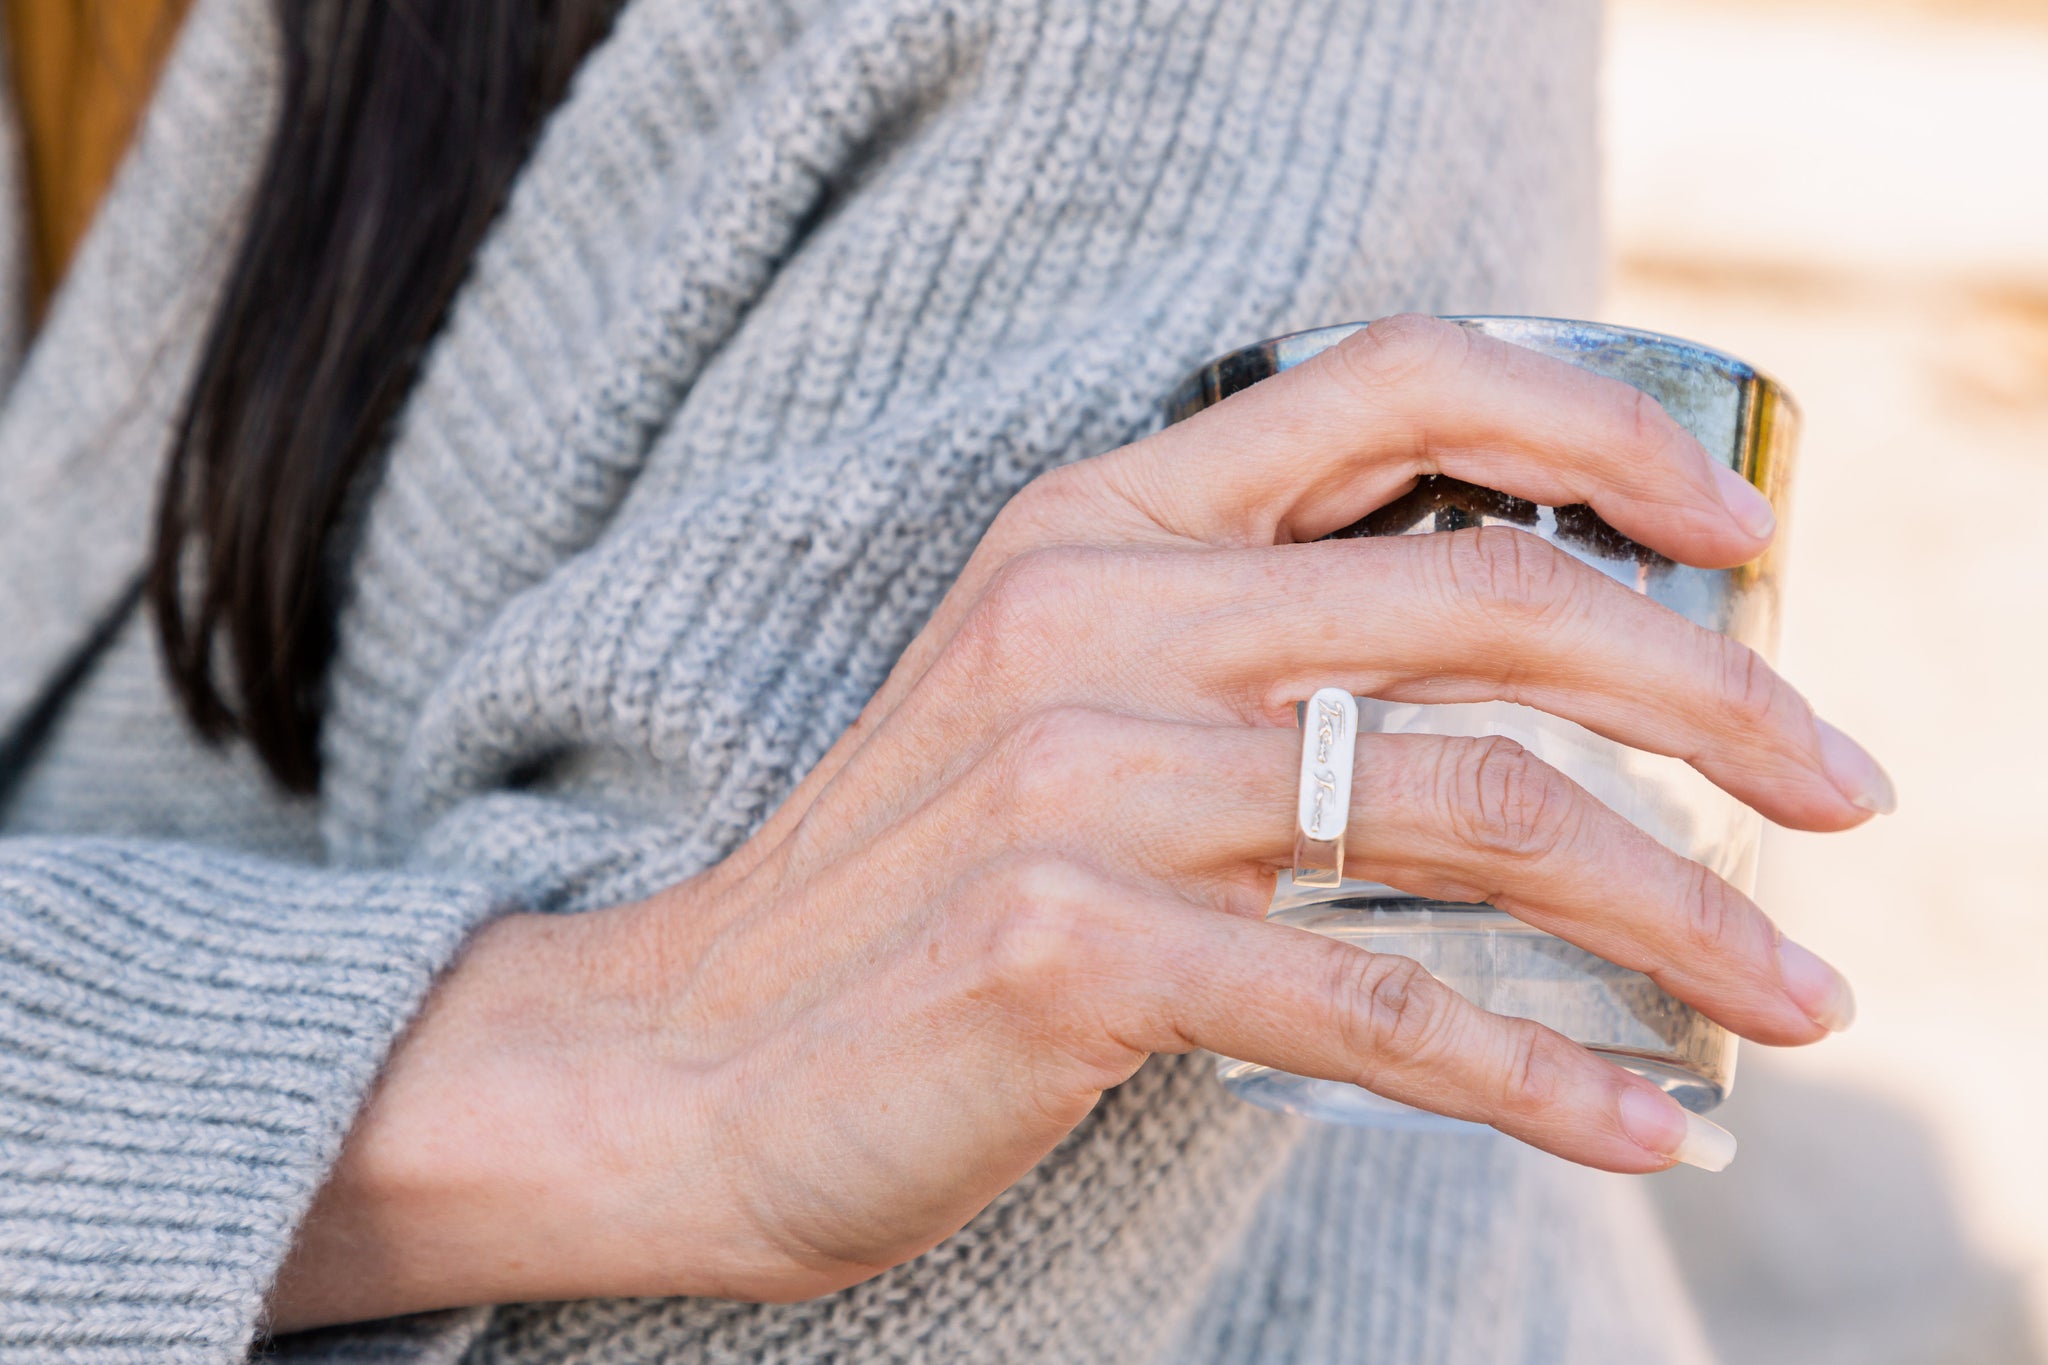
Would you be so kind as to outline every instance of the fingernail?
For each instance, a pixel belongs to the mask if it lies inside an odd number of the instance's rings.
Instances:
[[[1828,775],[1845,797],[1860,808],[1880,814],[1889,814],[1896,810],[1897,802],[1893,784],[1883,769],[1870,754],[1841,731],[1824,720],[1815,718],[1823,764]]]
[[[1759,540],[1768,540],[1776,528],[1776,515],[1767,497],[1745,477],[1731,468],[1717,464],[1712,467],[1720,495],[1731,516],[1746,533]]]
[[[1667,1095],[1633,1084],[1622,1093],[1619,1105],[1623,1129],[1633,1141],[1647,1150],[1713,1173],[1725,1169],[1736,1153],[1736,1138],[1725,1129],[1685,1109]]]
[[[1832,1032],[1843,1032],[1853,1023],[1856,1012],[1853,990],[1844,976],[1821,958],[1789,938],[1780,937],[1778,946],[1781,980],[1787,992],[1809,1017]]]

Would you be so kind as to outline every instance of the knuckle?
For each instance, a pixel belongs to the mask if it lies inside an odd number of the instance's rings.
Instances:
[[[990,584],[985,596],[1001,619],[1030,623],[1067,604],[1082,586],[1086,575],[1086,553],[1071,546],[1039,547],[1019,554],[1004,564]]]
[[[1426,373],[1454,369],[1466,359],[1471,345],[1470,333],[1456,325],[1424,314],[1399,314],[1380,319],[1338,342],[1329,352],[1331,373],[1348,386],[1367,397],[1380,398],[1389,390],[1414,381]]]
[[[1565,1067],[1558,1039],[1537,1024],[1524,1019],[1505,1018],[1506,1034],[1505,1059],[1499,1073],[1498,1105],[1503,1113],[1527,1115],[1547,1110],[1554,1105],[1563,1088]]]
[[[1793,713],[1805,708],[1756,650],[1720,635],[1710,635],[1710,647],[1717,651],[1717,690],[1738,728],[1745,732],[1768,731],[1782,728],[1795,717]]]
[[[966,654],[976,671],[992,673],[1005,661],[1042,658],[1056,650],[1067,634],[1072,607],[1086,580],[1085,555],[1069,547],[1032,549],[1010,559],[997,570],[964,621],[955,638],[955,647]]]
[[[1435,980],[1413,959],[1386,954],[1378,954],[1333,944],[1344,951],[1332,954],[1333,1015],[1343,1023],[1346,1049],[1368,1069],[1428,1056],[1443,1025],[1445,1012]]]
[[[1729,949],[1743,922],[1748,908],[1746,901],[1730,884],[1701,864],[1688,864],[1683,898],[1682,946],[1686,957],[1703,957],[1721,954]]]
[[[1572,607],[1576,597],[1570,590],[1570,561],[1542,540],[1512,527],[1484,526],[1430,539],[1441,541],[1441,570],[1453,596],[1468,604],[1476,602],[1492,613],[1506,612],[1546,622]]]
[[[1670,456],[1676,458],[1689,453],[1685,448],[1698,444],[1655,398],[1645,391],[1618,381],[1609,381],[1616,386],[1612,396],[1619,405],[1628,448],[1660,457]]]
[[[1029,713],[1014,723],[1000,747],[1000,766],[1005,798],[1013,810],[1037,814],[1064,809],[1100,785],[1116,747],[1116,723],[1113,717],[1081,707],[1055,707]]]
[[[1001,993],[1036,1000],[1056,991],[1061,982],[1086,960],[1090,941],[1090,898],[1085,875],[1058,860],[1022,859],[1007,863],[995,873],[989,892],[994,904],[993,928],[981,960],[989,984]]]
[[[1510,739],[1494,736],[1449,743],[1440,789],[1448,824],[1459,841],[1483,852],[1517,858],[1541,858],[1555,853],[1576,835],[1580,817],[1578,803],[1562,776]]]
[[[1095,488],[1097,465],[1093,459],[1076,465],[1064,465],[1042,473],[1029,481],[1005,505],[991,529],[991,536],[1007,535],[1022,554],[1067,530],[1078,529],[1099,511]]]

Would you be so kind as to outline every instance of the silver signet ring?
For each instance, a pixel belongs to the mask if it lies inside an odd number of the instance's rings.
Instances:
[[[1302,739],[1293,876],[1295,886],[1335,889],[1343,877],[1345,833],[1348,825],[1358,716],[1356,699],[1343,688],[1322,688],[1299,710]]]

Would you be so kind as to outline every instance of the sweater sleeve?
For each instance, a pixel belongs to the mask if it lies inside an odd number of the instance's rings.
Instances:
[[[470,928],[503,904],[502,894],[479,882],[388,874],[334,874],[161,842],[13,839],[0,843],[0,1360],[235,1360],[246,1348],[279,1261],[394,1037]]]

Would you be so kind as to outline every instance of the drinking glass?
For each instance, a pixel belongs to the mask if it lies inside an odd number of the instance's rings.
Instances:
[[[1552,508],[1442,476],[1424,477],[1412,491],[1331,537],[1426,534],[1487,525],[1514,526],[1555,546],[1703,627],[1724,633],[1770,658],[1776,649],[1780,592],[1779,568],[1798,412],[1784,388],[1743,361],[1695,342],[1592,322],[1528,317],[1468,316],[1447,319],[1462,327],[1555,357],[1644,390],[1719,459],[1763,490],[1777,511],[1780,535],[1761,560],[1730,570],[1705,570],[1675,563],[1619,534],[1584,504]],[[1655,1083],[1692,1111],[1706,1112],[1727,1097],[1735,1074],[1736,1039],[1640,973],[1624,969],[1489,906],[1437,901],[1348,877],[1335,889],[1300,888],[1281,872],[1268,917],[1378,951],[1408,956],[1482,1008],[1539,1021]],[[1747,894],[1753,886],[1762,818],[1677,759],[1630,749],[1556,716],[1507,702],[1425,706],[1359,698],[1359,732],[1511,737],[1682,856],[1698,861]],[[1400,1127],[1462,1127],[1462,1123],[1410,1108],[1353,1085],[1298,1076],[1227,1058],[1217,1068],[1224,1086],[1255,1105],[1334,1122]],[[1188,377],[1168,401],[1168,421],[1176,421],[1303,361],[1367,325],[1353,322],[1277,338],[1224,355]]]

